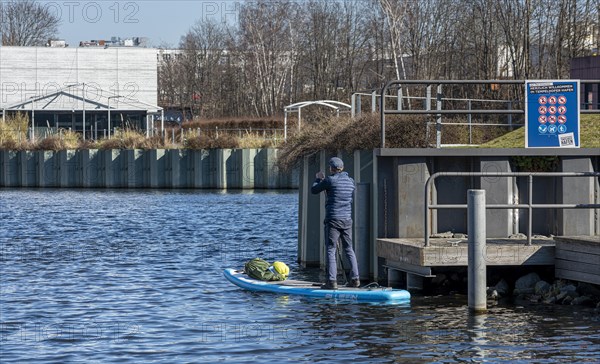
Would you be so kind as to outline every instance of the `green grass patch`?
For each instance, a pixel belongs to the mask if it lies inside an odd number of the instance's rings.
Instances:
[[[587,114],[581,116],[580,125],[581,131],[580,129],[581,147],[584,148],[600,148],[600,115],[596,114]],[[525,127],[520,128],[515,130],[479,146],[481,148],[525,148]]]

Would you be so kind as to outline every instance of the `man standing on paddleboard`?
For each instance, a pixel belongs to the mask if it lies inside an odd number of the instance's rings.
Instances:
[[[325,238],[326,239],[327,269],[328,281],[321,287],[324,289],[337,289],[337,269],[336,252],[338,239],[342,241],[343,250],[351,266],[351,281],[346,285],[350,287],[359,287],[360,285],[358,266],[355,253],[352,247],[352,205],[355,186],[354,180],[347,173],[343,171],[344,167],[343,161],[339,157],[334,157],[329,160],[330,176],[325,177],[324,173],[320,171],[316,175],[316,179],[312,186],[311,191],[314,195],[324,191],[326,192],[326,214],[324,222]]]

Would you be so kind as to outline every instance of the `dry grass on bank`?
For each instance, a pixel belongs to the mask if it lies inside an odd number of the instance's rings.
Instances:
[[[71,131],[66,130],[62,130],[58,135],[52,135],[45,138],[41,139],[34,143],[31,143],[32,149],[39,150],[49,150],[53,151],[71,149],[85,149],[81,147],[84,145],[79,134]]]
[[[182,128],[191,129],[199,128],[204,129],[213,129],[217,127],[220,129],[283,129],[283,116],[281,115],[269,117],[257,118],[250,117],[246,118],[241,117],[229,118],[201,119],[197,119],[192,121],[187,121],[182,124]]]
[[[0,150],[47,150],[54,151],[72,149],[164,149],[184,148],[188,149],[243,148],[276,148],[283,140],[283,131],[278,131],[273,138],[269,138],[273,129],[283,129],[283,117],[261,118],[239,118],[200,120],[184,123],[182,128],[178,126],[166,129],[164,136],[158,135],[147,138],[144,131],[136,130],[120,130],[109,139],[89,140],[83,141],[80,134],[62,129],[55,134],[42,138],[38,138],[35,142],[30,141],[28,136],[29,116],[24,113],[18,113],[4,121],[0,123]]]
[[[26,131],[16,133],[9,127],[0,122],[0,150],[44,150],[55,151],[72,149],[98,149],[102,150],[115,149],[196,149],[210,149],[229,148],[233,149],[246,148],[275,148],[284,140],[266,139],[258,133],[242,133],[241,137],[223,132],[220,132],[218,136],[206,134],[198,136],[192,134],[186,135],[182,138],[180,132],[175,132],[174,142],[171,131],[167,130],[164,138],[158,135],[147,138],[144,132],[128,130],[113,135],[111,139],[105,138],[94,141],[90,140],[83,141],[80,134],[62,129],[56,134],[45,137],[32,142],[28,139]]]
[[[29,149],[29,143],[27,139],[27,135],[29,120],[27,114],[19,112],[11,118],[9,118],[4,122],[0,122],[0,149],[22,150]]]

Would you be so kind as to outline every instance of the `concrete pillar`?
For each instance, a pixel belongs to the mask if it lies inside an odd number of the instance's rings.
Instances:
[[[139,188],[146,187],[144,180],[144,158],[145,150],[136,149],[132,151],[132,158],[133,156],[132,164],[128,170],[129,178],[129,188]]]
[[[595,222],[594,209],[561,209],[558,214],[558,235],[566,236],[585,235],[595,235]],[[559,190],[563,200],[561,202],[565,204],[590,204],[594,203],[596,178],[588,177],[563,177],[560,185]],[[562,172],[594,172],[591,158],[589,157],[561,157],[561,168]]]
[[[37,162],[36,160],[37,178],[37,187],[46,187],[46,183],[45,164],[45,151],[38,151],[36,152],[36,156]]]
[[[128,188],[135,188],[135,169],[134,150],[120,150],[120,165],[121,169],[120,178],[123,187]]]
[[[259,149],[254,157],[253,163],[254,167],[254,184],[255,188],[260,189],[264,189],[267,185],[266,180],[267,168],[267,149]]]
[[[179,181],[179,188],[188,188],[192,186],[193,179],[193,164],[192,151],[185,149],[178,149],[179,161],[180,168]]]
[[[193,164],[192,181],[191,187],[196,188],[204,188],[204,182],[203,177],[204,179],[203,166],[203,160],[207,156],[205,150],[195,150],[191,151],[192,155],[191,162]]]
[[[189,178],[189,188],[200,188],[201,182],[202,172],[200,168],[201,164],[200,163],[201,161],[199,157],[199,151],[195,150],[188,151],[189,155],[189,167],[190,171]]]
[[[220,189],[227,189],[227,160],[231,157],[232,151],[231,149],[217,149],[216,152],[216,167],[215,171],[216,175],[216,184],[215,188]]]
[[[287,185],[282,186],[282,188],[297,189],[299,188],[299,184],[300,174],[299,168],[294,167],[291,171],[288,172],[291,179]]]
[[[8,166],[8,152],[10,151],[4,150],[0,150],[0,187],[7,187],[8,173],[10,173],[10,169]]]
[[[61,150],[56,152],[55,158],[55,162],[54,167],[57,172],[58,187],[69,187],[69,169],[67,165],[67,150]]]
[[[79,150],[67,150],[67,161],[66,163],[68,171],[68,187],[83,187],[82,171],[81,164],[81,156]]]
[[[159,149],[155,151],[155,157],[152,157],[150,169],[151,177],[151,184],[155,184],[157,188],[162,188],[166,187],[166,158],[166,149]]]
[[[89,176],[90,172],[89,163],[90,159],[89,150],[85,149],[81,150],[79,150],[81,167],[82,181],[82,187],[87,188],[92,187],[90,184]]]
[[[280,188],[287,188],[295,183],[299,185],[298,179],[299,180],[301,172],[297,170],[296,181],[292,173],[281,173],[276,165],[278,149],[268,148],[258,150],[254,158],[254,184],[255,188],[267,189]]]
[[[120,160],[120,151],[111,149],[103,151],[104,161],[103,159],[104,181],[104,187],[109,188],[121,187],[120,183],[116,182],[118,176],[118,179],[120,182],[121,168],[118,164]]]
[[[43,158],[44,182],[44,187],[59,187],[59,183],[58,168],[56,167],[58,158],[57,152],[53,151],[43,151],[42,154]]]
[[[158,188],[157,167],[157,149],[146,150],[145,158],[145,162],[147,170],[148,175],[146,179],[146,183],[148,184],[149,188]]]
[[[217,150],[202,150],[201,162],[202,166],[202,179],[203,187],[212,189],[216,188],[217,172]]]
[[[21,150],[17,152],[17,163],[19,176],[19,180],[18,185],[21,187],[27,187],[27,160],[26,151],[22,150]]]
[[[255,166],[254,161],[257,154],[257,149],[242,149],[241,164],[241,188],[246,189],[253,189],[255,186]]]
[[[224,172],[225,168],[224,164],[225,162],[222,149],[214,150],[214,164],[215,162],[214,169],[214,188],[221,189],[226,188],[226,180],[224,177]]]
[[[167,159],[166,158],[167,172],[167,187],[172,188],[181,188],[180,179],[181,168],[180,163],[180,151],[177,149],[170,149],[172,150],[167,150],[165,155]]]
[[[304,266],[319,266],[321,263],[323,246],[322,242],[323,232],[323,215],[321,212],[322,207],[320,196],[313,195],[310,190],[315,178],[315,174],[319,171],[320,167],[318,160],[314,157],[304,157],[302,163],[302,167],[299,192],[299,218],[298,231],[299,245],[298,256],[299,262]]]
[[[378,223],[379,209],[379,198],[378,191],[379,187],[378,182],[378,159],[375,154],[376,150],[371,151],[372,169],[372,176],[370,176],[371,186],[372,184],[371,193],[371,204],[370,208],[371,216],[370,224],[371,244],[370,257],[371,255],[371,266],[373,279],[376,283],[379,278],[379,270],[377,246],[376,242],[379,235]]]
[[[370,183],[357,183],[354,204],[354,232],[353,236],[354,242],[354,247],[358,262],[361,279],[368,279],[371,272],[370,265],[371,240],[370,227],[370,214],[371,196]]]
[[[30,187],[37,186],[37,180],[36,176],[37,172],[36,161],[36,155],[34,151],[19,151],[18,154],[19,176],[19,187]]]
[[[271,189],[276,188],[280,186],[281,175],[276,163],[278,150],[277,149],[269,148],[267,151],[267,164],[266,162],[267,170],[267,188]]]
[[[467,194],[468,214],[468,306],[471,311],[479,312],[487,310],[486,291],[486,262],[485,258],[486,254],[486,190],[474,190],[470,189]]]
[[[513,177],[504,177],[484,176],[480,178],[480,188],[486,191],[486,199],[488,204],[509,204],[513,203]],[[486,228],[488,238],[505,238],[509,236],[513,233],[513,210],[505,209],[488,209],[486,212],[486,218],[489,223]],[[508,159],[504,157],[482,157],[480,160],[480,169],[482,173],[511,172],[510,163]]]
[[[325,212],[326,194],[322,192],[317,195],[319,200],[318,205],[318,214],[314,214],[319,216],[318,222],[320,227],[319,232],[319,243],[320,265],[323,269],[326,267],[326,245],[324,233],[323,222],[325,218],[326,210]],[[328,161],[330,158],[327,153],[323,151],[319,153],[319,162],[318,166],[317,171],[321,171],[327,174],[329,170],[328,165]],[[312,180],[314,183],[315,177],[315,172],[312,175]]]
[[[397,237],[412,238],[422,238],[424,235],[423,225],[424,207],[424,189],[425,183],[430,174],[425,157],[403,157],[398,160],[397,173],[397,185],[393,184],[393,179],[388,179],[387,184],[387,197],[388,215],[394,216],[390,209],[397,211],[397,231]],[[388,224],[392,224],[396,223],[388,218]],[[392,199],[397,195],[397,200]]]
[[[92,149],[88,150],[84,149],[85,150],[80,150],[82,174],[83,187],[90,188],[95,188],[100,187],[99,179],[100,173],[99,153],[97,149]]]
[[[242,189],[242,178],[243,169],[242,165],[243,155],[242,157],[243,151],[242,149],[232,149],[231,152],[225,162],[226,185],[228,189]]]

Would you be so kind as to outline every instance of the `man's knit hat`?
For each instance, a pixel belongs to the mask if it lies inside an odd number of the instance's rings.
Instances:
[[[344,168],[344,164],[342,160],[341,159],[337,157],[334,157],[329,160],[329,164],[332,168],[340,170]]]

